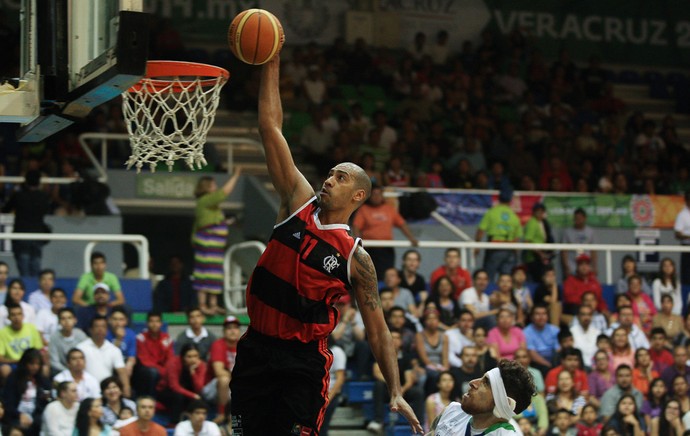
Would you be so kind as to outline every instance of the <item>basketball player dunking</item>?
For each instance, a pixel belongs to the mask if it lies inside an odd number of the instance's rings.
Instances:
[[[372,184],[363,169],[352,163],[341,163],[332,168],[318,196],[295,165],[287,143],[281,132],[283,116],[279,92],[279,56],[262,66],[259,96],[259,127],[270,177],[281,199],[277,222],[265,251],[260,258],[248,284],[246,295],[250,326],[239,342],[231,381],[233,433],[240,435],[318,435],[328,401],[329,371],[333,358],[327,347],[327,338],[337,324],[339,315],[333,305],[351,289],[359,306],[371,348],[388,385],[391,410],[399,412],[408,420],[414,432],[422,432],[419,420],[402,396],[396,356],[380,304],[374,267],[360,240],[351,238],[347,224],[351,215],[369,196]]]

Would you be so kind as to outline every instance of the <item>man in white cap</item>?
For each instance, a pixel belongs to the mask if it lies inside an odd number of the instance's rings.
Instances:
[[[460,403],[452,401],[435,420],[428,435],[437,436],[473,436],[482,435],[501,436],[508,435],[513,436],[521,434],[518,426],[512,418],[528,407],[536,390],[531,374],[517,362],[504,360],[499,363],[498,367],[486,372],[482,378],[471,381],[469,391],[463,395]]]
[[[95,316],[100,316],[109,317],[111,312],[111,307],[108,305],[111,297],[111,289],[106,283],[96,283],[93,287],[93,304],[86,306],[76,306],[77,327],[87,332],[90,327],[91,321]]]

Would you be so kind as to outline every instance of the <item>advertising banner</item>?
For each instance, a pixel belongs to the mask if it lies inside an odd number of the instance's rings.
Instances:
[[[449,33],[449,45],[452,50],[459,50],[464,40],[479,42],[480,33],[486,29],[505,35],[517,30],[538,46],[547,57],[555,57],[560,49],[567,48],[575,59],[586,60],[592,55],[597,55],[606,63],[679,66],[690,64],[690,9],[684,1],[662,0],[657,2],[612,0],[604,2],[593,0],[570,1],[534,0],[379,0],[379,10],[397,13],[400,18],[400,47],[410,47],[416,32],[424,32],[430,44],[437,32],[443,29]]]
[[[506,35],[518,29],[549,58],[555,56],[561,48],[567,48],[575,59],[585,60],[591,55],[597,55],[606,63],[678,67],[690,65],[690,9],[686,1],[670,0],[647,1],[643,0],[590,0],[568,1],[538,0],[241,0],[144,0],[144,9],[160,18],[168,19],[189,46],[203,42],[223,44],[230,23],[237,13],[250,8],[263,8],[272,12],[280,19],[285,30],[288,45],[314,42],[320,45],[330,45],[336,36],[345,36],[346,11],[359,11],[373,14],[373,40],[397,41],[397,48],[408,48],[417,32],[424,32],[430,45],[439,31],[444,30],[449,33],[449,49],[458,51],[466,39],[479,45],[481,32],[487,30]],[[17,26],[21,0],[0,0],[11,26]],[[379,35],[395,28],[397,35]],[[391,20],[393,16],[396,24],[380,22],[375,20]]]
[[[487,27],[506,35],[517,28],[530,36],[547,56],[554,56],[562,48],[567,48],[576,59],[586,59],[591,55],[597,55],[606,63],[625,63],[639,65],[664,65],[677,67],[690,64],[690,9],[685,1],[661,0],[657,2],[613,0],[606,1],[586,0],[565,2],[546,0],[484,0],[491,12],[491,20]]]
[[[614,195],[562,195],[526,194],[516,193],[510,205],[524,224],[530,217],[535,203],[543,203],[546,207],[548,221],[555,227],[567,227],[571,225],[574,211],[581,207],[587,213],[589,225],[594,227],[625,228],[672,228],[677,215],[684,206],[684,202],[682,196]],[[497,195],[478,193],[448,192],[431,193],[438,205],[437,212],[456,225],[477,225],[488,209],[497,202]]]
[[[136,198],[174,199],[183,199],[190,200],[194,199],[194,192],[199,176],[197,175],[188,175],[148,174],[143,172],[136,177]]]

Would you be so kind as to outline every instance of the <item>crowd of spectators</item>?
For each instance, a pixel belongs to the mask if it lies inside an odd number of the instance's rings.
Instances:
[[[6,435],[84,436],[96,433],[103,435],[164,435],[168,433],[161,423],[166,424],[179,436],[231,434],[227,416],[230,397],[229,384],[237,343],[241,335],[240,322],[235,316],[224,319],[221,337],[217,337],[205,327],[205,318],[201,310],[183,297],[179,282],[172,275],[162,280],[158,292],[166,292],[169,306],[177,304],[176,310],[186,309],[187,325],[174,339],[166,332],[161,312],[155,310],[147,313],[145,326],[134,331],[130,324],[131,314],[118,277],[107,270],[106,257],[95,251],[91,258],[91,271],[81,276],[69,299],[66,290],[56,286],[56,271],[45,269],[40,272],[37,289],[27,294],[23,280],[12,278],[7,264],[0,261],[0,431]]]
[[[395,344],[404,396],[428,426],[449,401],[460,401],[470,382],[504,359],[516,360],[529,369],[534,378],[538,393],[527,410],[516,419],[525,435],[572,435],[615,434],[619,435],[670,434],[682,435],[690,428],[689,363],[690,318],[682,309],[688,304],[681,299],[679,278],[673,260],[664,259],[652,282],[636,273],[636,261],[628,255],[621,264],[621,280],[615,290],[615,305],[609,306],[603,296],[602,286],[591,266],[591,254],[578,254],[573,272],[559,280],[552,266],[545,267],[535,286],[528,286],[528,269],[522,264],[516,264],[509,273],[498,273],[491,278],[484,268],[469,272],[461,267],[459,249],[447,249],[444,262],[427,278],[418,272],[423,260],[415,248],[405,252],[401,260],[401,268],[387,270],[380,289],[381,303]],[[367,427],[372,433],[384,429],[386,394],[384,381],[366,346],[364,327],[360,315],[348,298],[337,303],[341,318],[331,337],[331,349],[342,361],[333,371],[357,380],[374,380],[374,418]]]
[[[564,48],[555,60],[546,60],[527,35],[516,30],[506,36],[484,31],[478,44],[467,41],[458,53],[447,48],[448,35],[442,32],[430,42],[425,34],[419,34],[409,48],[395,50],[370,47],[361,38],[350,46],[338,37],[332,45],[323,47],[312,44],[286,47],[282,55],[281,94],[286,111],[286,133],[293,149],[301,148],[304,159],[313,163],[321,174],[335,161],[350,160],[360,163],[379,185],[490,189],[512,189],[569,192],[679,194],[690,188],[687,148],[679,137],[673,114],[666,115],[660,123],[628,107],[614,92],[614,74],[594,55],[584,64],[576,64]],[[22,174],[29,169],[38,169],[47,175],[68,175],[89,162],[76,137],[81,131],[127,133],[119,100],[115,100],[93,111],[87,120],[41,143],[26,147],[17,146],[5,135],[6,148],[0,156],[4,172],[11,175]],[[223,95],[229,110],[244,111],[256,108],[259,69],[240,64],[228,55],[217,60],[233,70],[232,90]],[[160,58],[181,59],[202,49],[187,50],[168,23],[162,21],[155,29],[151,51]],[[128,141],[112,141],[106,158],[112,167],[120,167],[129,155]],[[209,145],[207,160],[218,163],[213,148]]]
[[[372,48],[360,39],[350,48],[339,38],[331,47],[296,47],[284,57],[281,81],[283,102],[294,117],[308,113],[311,120],[288,140],[302,147],[305,156],[321,172],[335,161],[352,160],[361,164],[378,184],[397,187],[406,186],[488,189],[512,189],[569,192],[680,194],[689,187],[687,147],[679,139],[673,115],[666,116],[660,125],[637,110],[632,113],[614,91],[611,72],[593,55],[585,66],[576,65],[565,48],[551,63],[517,30],[503,38],[485,30],[477,47],[467,41],[459,54],[446,49],[443,34],[430,44],[421,33],[409,50],[389,51]]]
[[[690,330],[675,262],[663,258],[653,282],[639,274],[634,256],[624,257],[613,306],[607,303],[593,263],[595,252],[582,252],[574,248],[557,253],[524,253],[540,259],[540,269],[531,268],[515,255],[494,269],[463,270],[459,249],[447,248],[442,265],[424,265],[420,253],[413,249],[403,254],[399,269],[388,267],[381,276],[380,300],[395,344],[404,394],[417,413],[428,425],[448,401],[461,399],[471,381],[502,359],[516,360],[530,369],[540,393],[519,420],[524,434],[590,434],[607,427],[621,434],[650,431],[665,426],[690,429],[690,366],[687,361]],[[0,379],[2,383],[3,424],[17,434],[37,434],[43,424],[46,434],[64,434],[65,428],[100,429],[105,434],[118,428],[121,434],[158,434],[160,422],[183,428],[202,425],[220,431],[228,428],[229,381],[242,326],[234,316],[226,319],[219,339],[205,325],[205,316],[190,297],[190,286],[178,257],[171,258],[171,273],[158,284],[153,295],[154,307],[163,304],[166,311],[186,311],[188,325],[175,339],[165,332],[160,311],[149,312],[145,327],[132,330],[130,312],[119,278],[108,270],[105,255],[95,252],[91,258],[91,271],[82,275],[71,294],[56,286],[56,271],[41,270],[36,291],[28,292],[23,283],[0,262]],[[329,341],[334,357],[325,432],[336,407],[347,398],[342,391],[347,380],[371,380],[374,384],[374,418],[367,427],[378,432],[384,425],[387,390],[368,346],[361,316],[349,297],[337,302],[340,319]],[[586,225],[586,214],[579,210],[573,226],[562,237],[571,243],[594,240],[593,230]],[[558,278],[552,262],[560,259],[564,275]],[[486,235],[500,238],[486,225]],[[40,418],[58,414],[60,419]]]
[[[289,117],[309,113],[310,121],[287,139],[320,171],[343,159],[359,162],[377,185],[482,189],[575,192],[678,194],[689,189],[688,151],[678,137],[672,114],[659,126],[641,113],[628,114],[625,103],[614,95],[610,75],[593,56],[585,68],[575,64],[564,49],[555,61],[548,63],[526,36],[516,31],[504,38],[485,31],[477,47],[468,41],[458,54],[445,49],[447,35],[440,34],[431,45],[421,33],[407,51],[374,50],[361,39],[351,48],[338,38],[331,47],[295,46],[283,59],[281,92]],[[510,256],[470,272],[459,267],[459,250],[448,249],[444,261],[428,279],[418,273],[423,259],[415,249],[404,253],[401,268],[383,270],[380,297],[399,357],[401,383],[406,398],[427,426],[449,401],[460,399],[471,381],[502,359],[516,359],[533,373],[539,393],[518,420],[524,435],[567,434],[681,434],[690,427],[688,346],[690,342],[690,324],[673,260],[663,259],[657,279],[650,283],[636,272],[634,257],[625,258],[614,306],[605,302],[596,269],[596,253],[560,252],[564,275],[560,280],[552,266],[556,253],[535,250],[522,259]],[[159,431],[153,415],[166,415],[183,436],[217,425],[206,420],[210,411],[222,431],[227,431],[228,384],[241,325],[235,317],[226,318],[221,339],[204,327],[204,315],[188,297],[189,284],[178,268],[162,284],[155,301],[166,310],[187,310],[188,327],[174,340],[164,331],[161,313],[149,312],[145,329],[137,333],[129,327],[130,314],[117,277],[106,271],[105,256],[92,257],[92,271],[81,277],[69,303],[65,290],[54,287],[55,271],[41,270],[40,288],[28,295],[21,280],[8,281],[8,267],[0,262],[0,368],[3,434],[39,434],[66,434],[119,429],[122,435]],[[346,298],[337,303],[341,318],[330,340],[334,356],[327,420],[341,401],[345,376],[374,381],[375,416],[368,426],[374,432],[382,429],[386,388],[365,341],[366,332],[356,307]],[[86,159],[73,128],[45,143],[4,151],[0,173],[15,175],[30,172],[77,177]],[[107,207],[107,191],[92,183],[77,192],[60,187],[51,188],[52,211],[83,210],[82,196],[95,195],[99,208]],[[117,101],[93,112],[84,130],[126,133]],[[550,243],[542,206],[534,209],[535,230],[520,229],[520,237]],[[592,240],[578,210],[570,242]],[[111,148],[110,164],[120,163],[128,156],[126,142]],[[252,76],[242,90],[255,102]],[[2,201],[13,188],[5,184],[0,191]],[[488,225],[476,239],[492,235]],[[538,284],[533,292],[526,285],[530,279]]]

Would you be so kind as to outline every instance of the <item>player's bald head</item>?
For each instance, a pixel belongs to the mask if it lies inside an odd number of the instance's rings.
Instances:
[[[337,165],[334,169],[338,169],[346,172],[352,176],[354,181],[354,190],[359,190],[360,189],[364,191],[364,197],[360,204],[366,201],[371,196],[372,184],[369,175],[357,164],[350,162],[344,162]]]

